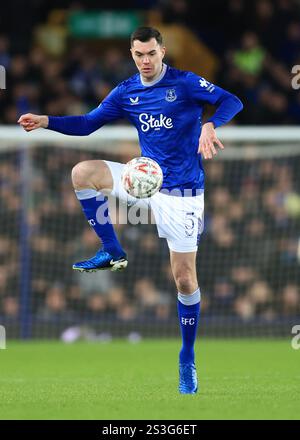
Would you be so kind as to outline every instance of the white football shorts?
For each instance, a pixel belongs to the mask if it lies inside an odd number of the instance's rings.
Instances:
[[[121,202],[126,204],[130,207],[145,209],[151,209],[155,219],[159,237],[166,239],[170,250],[177,252],[196,252],[198,247],[199,240],[204,227],[204,191],[200,189],[200,194],[193,197],[187,197],[173,196],[158,192],[149,198],[142,199],[138,199],[129,195],[123,187],[121,180],[121,175],[125,164],[109,161],[105,161],[111,172],[113,179],[113,188],[111,195],[118,198]]]

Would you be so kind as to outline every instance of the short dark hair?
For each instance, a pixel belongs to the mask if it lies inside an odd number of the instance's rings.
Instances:
[[[138,40],[142,42],[147,42],[153,38],[155,38],[158,44],[161,45],[163,44],[162,37],[162,36],[158,30],[152,27],[140,26],[142,27],[137,28],[131,35],[131,45],[132,47],[134,40]]]

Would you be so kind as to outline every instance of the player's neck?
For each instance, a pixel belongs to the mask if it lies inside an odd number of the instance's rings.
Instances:
[[[163,77],[166,71],[167,66],[163,63],[162,64],[161,68],[159,71],[155,76],[151,77],[151,79],[147,78],[144,78],[141,74],[140,76],[142,84],[146,86],[150,86],[160,81]]]

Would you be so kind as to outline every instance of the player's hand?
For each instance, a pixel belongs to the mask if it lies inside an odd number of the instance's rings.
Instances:
[[[204,124],[202,128],[201,135],[199,141],[199,146],[198,153],[203,155],[204,159],[210,159],[214,158],[212,157],[218,153],[214,144],[216,144],[220,149],[224,149],[224,145],[221,142],[217,137],[213,123],[209,122],[205,124]]]
[[[24,130],[28,132],[34,130],[38,128],[47,128],[49,123],[48,116],[42,115],[36,115],[29,113],[22,115],[17,122],[24,128]]]

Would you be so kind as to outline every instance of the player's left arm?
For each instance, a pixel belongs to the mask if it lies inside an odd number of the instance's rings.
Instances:
[[[239,99],[234,95],[218,87],[217,93],[219,96],[218,100],[213,104],[217,106],[217,108],[213,116],[202,126],[201,135],[199,141],[199,146],[198,153],[202,153],[205,159],[211,159],[218,153],[215,147],[215,143],[219,148],[224,149],[224,146],[217,136],[215,129],[216,128],[229,122],[238,112],[242,110],[243,105]],[[212,100],[208,102],[214,101],[214,97],[212,95]]]
[[[198,153],[201,153],[205,159],[212,159],[217,153],[215,145],[222,149],[225,149],[222,143],[218,138],[215,129],[216,128],[229,122],[236,114],[242,110],[243,106],[242,102],[234,95],[198,76],[192,73],[189,73],[187,78],[189,85],[189,92],[192,99],[202,105],[206,103],[216,106],[217,108],[214,114],[202,127],[199,143]]]

